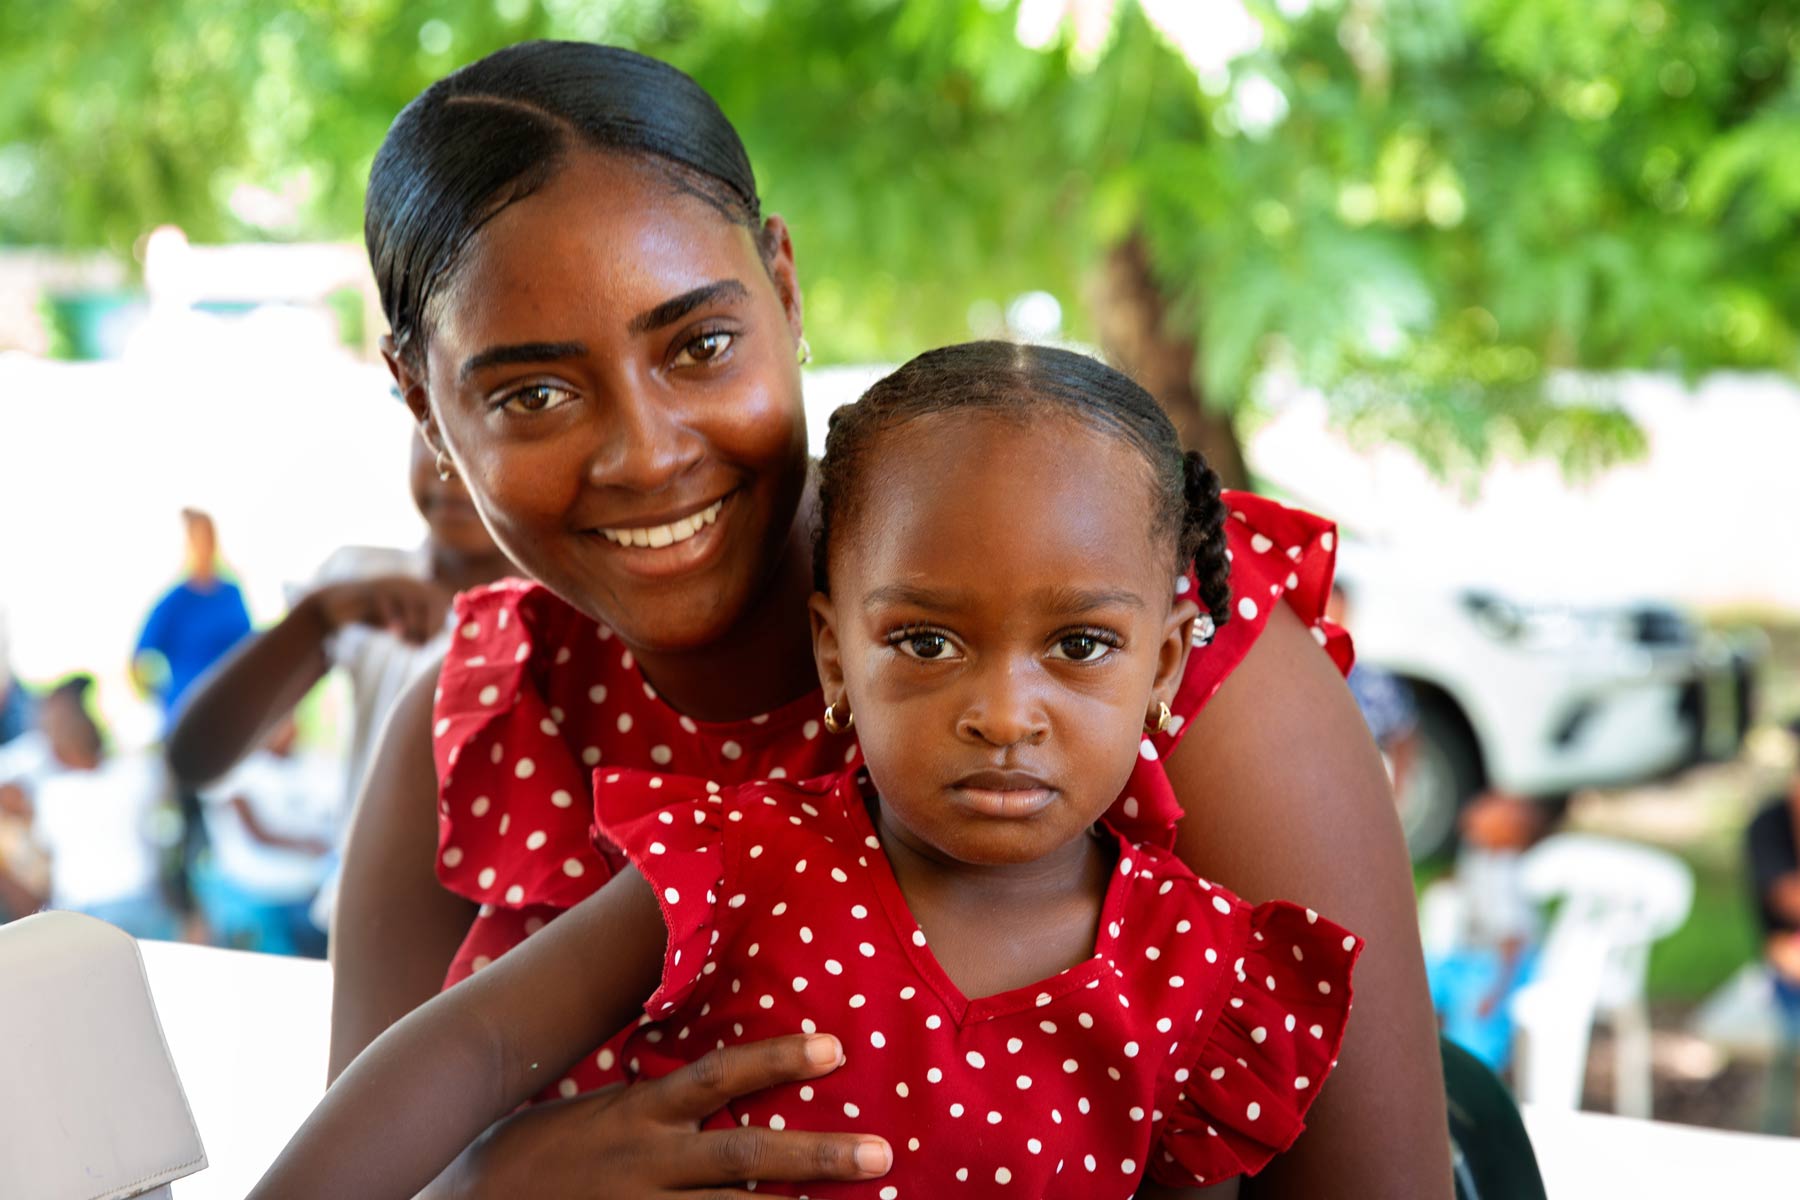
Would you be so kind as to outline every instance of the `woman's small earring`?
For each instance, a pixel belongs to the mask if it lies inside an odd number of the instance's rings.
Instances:
[[[1172,722],[1172,712],[1167,702],[1159,702],[1159,712],[1153,727],[1153,733],[1165,733]]]
[[[443,481],[449,481],[453,474],[451,461],[445,452],[441,451],[436,453],[435,464],[438,476]]]
[[[797,362],[801,365],[808,365],[812,360],[812,351],[806,338],[802,335],[798,340],[796,354]]]
[[[850,712],[847,703],[842,719],[837,714],[836,710],[837,704],[833,703],[826,706],[823,718],[825,726],[833,735],[841,734],[849,730],[854,724],[854,714]]]

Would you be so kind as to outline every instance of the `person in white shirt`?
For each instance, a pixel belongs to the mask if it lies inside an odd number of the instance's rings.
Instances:
[[[138,937],[165,939],[175,936],[175,921],[160,890],[154,822],[167,793],[167,778],[158,759],[142,754],[108,754],[102,733],[84,706],[91,677],[77,676],[54,689],[40,706],[39,724],[48,752],[12,783],[29,806],[32,843],[48,859],[49,885],[46,907],[81,912],[98,917]]]
[[[329,669],[342,669],[351,681],[353,714],[342,793],[353,804],[378,732],[401,691],[421,672],[435,669],[448,643],[450,602],[455,593],[513,573],[511,564],[493,543],[459,479],[444,477],[421,436],[413,439],[410,463],[411,494],[427,525],[427,538],[416,551],[349,546],[331,555],[309,589],[280,623],[246,641],[193,687],[167,738],[164,753],[174,775],[185,787],[204,788],[215,783],[268,737]],[[316,924],[325,927],[332,890],[329,881],[313,914]]]
[[[310,907],[327,874],[345,808],[334,765],[315,756],[295,753],[296,727],[291,717],[279,724],[268,742],[201,797],[211,851],[196,870],[195,889],[216,938],[237,948],[321,957],[325,948],[324,934],[310,920]]]

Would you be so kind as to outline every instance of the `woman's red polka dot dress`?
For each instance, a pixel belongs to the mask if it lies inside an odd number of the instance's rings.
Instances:
[[[1158,849],[1105,836],[1116,857],[1092,957],[1050,978],[992,996],[967,999],[938,964],[889,867],[866,806],[866,774],[728,786],[684,777],[603,767],[594,774],[598,832],[628,855],[657,895],[670,933],[661,986],[646,1002],[644,1022],[602,1053],[635,1077],[659,1077],[721,1045],[818,1030],[838,1035],[848,1060],[834,1075],[738,1100],[714,1122],[876,1133],[897,1153],[895,1167],[878,1185],[804,1185],[810,1196],[1130,1197],[1144,1175],[1177,1187],[1213,1183],[1260,1167],[1292,1142],[1334,1061],[1349,1007],[1351,970],[1361,942],[1317,914],[1280,902],[1251,907]]]
[[[592,770],[597,766],[662,769],[727,785],[762,779],[801,779],[829,775],[855,760],[855,739],[822,730],[823,698],[817,691],[767,714],[739,722],[698,723],[662,703],[613,634],[537,584],[511,579],[457,597],[458,629],[442,669],[435,707],[434,752],[439,782],[438,877],[446,888],[479,904],[479,914],[448,970],[446,987],[469,976],[598,888],[624,860],[621,853],[596,849],[590,839]],[[1109,818],[1129,839],[1167,845],[1178,813],[1159,766],[1193,718],[1253,645],[1276,603],[1285,599],[1344,671],[1350,664],[1349,638],[1323,618],[1334,563],[1334,530],[1322,519],[1249,494],[1228,493],[1234,616],[1207,645],[1191,654],[1168,732],[1146,738],[1137,772]],[[544,1095],[570,1095],[619,1080],[618,1068],[594,1054]]]

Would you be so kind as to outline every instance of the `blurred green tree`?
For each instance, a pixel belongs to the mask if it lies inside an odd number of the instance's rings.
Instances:
[[[929,345],[1004,330],[1008,303],[1038,289],[1062,300],[1065,336],[1096,341],[1159,394],[1183,431],[1235,481],[1245,478],[1237,437],[1279,387],[1316,386],[1355,434],[1403,441],[1441,472],[1464,473],[1496,453],[1548,455],[1581,472],[1634,452],[1638,435],[1590,371],[1796,366],[1800,271],[1800,11],[1779,0],[1141,0],[140,0],[126,17],[95,0],[0,10],[0,242],[127,247],[154,223],[176,221],[196,238],[352,236],[369,162],[391,115],[432,78],[497,46],[535,35],[607,39],[669,58],[705,83],[744,132],[769,207],[793,221],[815,346],[828,361],[896,360]]]

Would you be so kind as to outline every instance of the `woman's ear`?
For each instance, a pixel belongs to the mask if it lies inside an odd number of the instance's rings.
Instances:
[[[827,704],[834,704],[845,698],[845,687],[840,650],[834,623],[835,615],[830,598],[822,593],[814,593],[809,602],[809,611],[816,667]]]
[[[435,455],[446,451],[429,402],[428,391],[423,373],[415,370],[399,352],[390,335],[382,335],[379,346],[382,358],[394,381],[395,389],[414,417],[427,444]]]
[[[765,220],[762,232],[762,245],[766,263],[792,332],[796,340],[802,336],[804,329],[802,296],[798,283],[790,232],[783,218],[772,214]]]
[[[1195,624],[1200,614],[1197,603],[1187,595],[1177,596],[1171,607],[1158,653],[1158,659],[1152,694],[1152,708],[1157,702],[1172,703],[1184,673]]]

